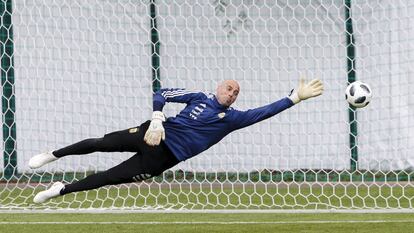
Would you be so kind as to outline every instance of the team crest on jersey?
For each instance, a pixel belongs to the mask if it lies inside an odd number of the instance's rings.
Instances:
[[[219,113],[218,116],[220,119],[224,118],[225,115],[227,115],[223,112],[221,113]]]

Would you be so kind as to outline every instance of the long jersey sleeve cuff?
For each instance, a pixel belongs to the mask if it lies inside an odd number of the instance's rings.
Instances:
[[[153,103],[153,111],[162,111],[165,104],[165,102],[161,102],[161,101],[154,100]]]

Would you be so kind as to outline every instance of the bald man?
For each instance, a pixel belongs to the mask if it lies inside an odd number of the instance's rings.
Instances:
[[[29,166],[34,169],[68,155],[77,155],[95,152],[135,152],[132,157],[109,170],[91,175],[82,180],[66,185],[60,182],[56,182],[47,190],[38,193],[34,198],[34,203],[43,203],[52,198],[70,193],[98,188],[107,185],[114,185],[123,183],[138,182],[158,175],[182,161],[192,158],[214,145],[231,132],[248,126],[273,116],[301,101],[322,94],[324,84],[316,79],[306,84],[301,80],[298,88],[292,91],[290,95],[275,102],[261,107],[244,111],[236,110],[230,107],[236,100],[241,88],[236,80],[225,80],[219,84],[215,95],[210,93],[188,91],[184,89],[162,89],[153,95],[153,110],[152,119],[136,127],[110,133],[101,138],[93,138],[87,139],[61,149],[37,155],[30,159]],[[166,102],[184,103],[186,106],[177,116],[166,119],[162,111]]]

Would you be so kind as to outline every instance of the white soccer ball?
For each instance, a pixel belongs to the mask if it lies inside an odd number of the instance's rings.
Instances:
[[[371,100],[372,96],[372,92],[371,89],[368,84],[364,83],[360,81],[355,81],[347,86],[345,93],[345,97],[348,103],[353,106],[357,108],[361,108],[367,106]]]

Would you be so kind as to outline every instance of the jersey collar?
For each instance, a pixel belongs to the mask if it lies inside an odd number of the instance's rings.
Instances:
[[[216,107],[223,110],[228,109],[229,107],[221,105],[218,101],[215,95],[214,96],[212,99],[212,101],[215,107]]]

